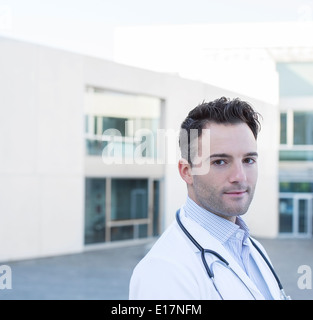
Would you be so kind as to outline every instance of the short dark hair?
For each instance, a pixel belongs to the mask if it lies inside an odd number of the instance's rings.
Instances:
[[[186,159],[192,165],[190,145],[192,141],[191,134],[191,130],[197,130],[199,138],[202,134],[202,131],[206,124],[210,123],[225,124],[230,124],[245,123],[248,125],[256,139],[261,128],[259,120],[260,114],[254,110],[248,102],[240,100],[239,98],[230,99],[225,97],[220,98],[210,102],[203,102],[190,111],[188,115],[181,125],[179,140],[180,149],[182,153],[182,157]],[[182,142],[186,140],[187,146]]]

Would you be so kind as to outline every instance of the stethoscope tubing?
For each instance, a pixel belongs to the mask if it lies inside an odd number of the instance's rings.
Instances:
[[[208,275],[212,281],[215,288],[221,298],[223,299],[219,291],[216,286],[214,279],[214,273],[209,267],[205,258],[205,253],[211,254],[218,258],[222,262],[235,274],[237,274],[229,266],[228,261],[220,255],[220,254],[213,250],[208,249],[204,249],[195,239],[185,227],[182,223],[179,216],[180,212],[179,208],[176,213],[176,220],[179,226],[188,238],[197,248],[201,254],[201,259]],[[282,285],[276,273],[271,264],[265,255],[262,251],[253,240],[249,237],[252,244],[261,256],[269,268],[273,275],[281,292],[284,299],[290,299],[285,293]],[[239,278],[252,295],[254,297],[250,290],[247,286],[243,281],[243,280]]]

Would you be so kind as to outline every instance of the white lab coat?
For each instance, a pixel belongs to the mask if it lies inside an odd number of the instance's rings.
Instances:
[[[157,241],[145,257],[138,263],[133,272],[130,283],[129,292],[129,299],[150,300],[215,300],[220,298],[209,277],[201,260],[200,252],[192,243],[183,232],[175,220]],[[219,241],[209,234],[208,231],[190,219],[186,217],[182,208],[180,212],[180,217],[183,224],[189,232],[203,248],[213,250],[217,252],[225,259],[229,262],[230,267],[234,270],[238,277],[225,267],[218,263],[214,263],[213,269],[217,286],[224,299],[236,300],[257,299],[265,299],[252,281]],[[249,241],[251,253],[263,276],[269,288],[271,294],[274,299],[280,299],[280,291],[277,282],[265,261]],[[209,266],[217,258],[211,254],[206,254],[206,259]],[[257,244],[265,254],[264,248],[258,243]]]

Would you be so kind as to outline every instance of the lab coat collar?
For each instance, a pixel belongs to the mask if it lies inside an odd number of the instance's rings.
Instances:
[[[209,234],[207,230],[202,227],[192,220],[186,217],[186,216],[182,207],[180,210],[180,218],[182,222],[185,227],[192,235],[199,244],[205,249],[210,249],[215,251],[219,253],[222,257],[228,261],[229,265],[234,271],[238,276],[249,288],[253,294],[256,299],[260,300],[264,300],[264,297],[253,282],[230,254],[219,241]],[[275,283],[273,283],[273,277],[265,262],[260,255],[255,253],[256,250],[253,246],[249,240],[249,246],[252,252],[256,262],[260,269],[263,276],[265,280],[269,285],[271,293],[274,299],[279,299],[279,292],[277,289],[276,291],[271,288],[277,288],[277,284],[274,278]],[[194,252],[199,252],[199,249],[195,246],[189,241],[191,246],[193,247]]]

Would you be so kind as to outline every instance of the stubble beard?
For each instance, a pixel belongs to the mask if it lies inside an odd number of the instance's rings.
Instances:
[[[204,208],[208,211],[222,217],[227,218],[243,215],[248,211],[254,195],[255,187],[239,185],[238,184],[235,188],[247,190],[246,191],[245,199],[224,199],[227,197],[224,193],[230,190],[230,188],[219,191],[214,188],[212,188],[209,190],[206,189],[204,194],[199,190],[195,190],[196,195],[199,205]]]

